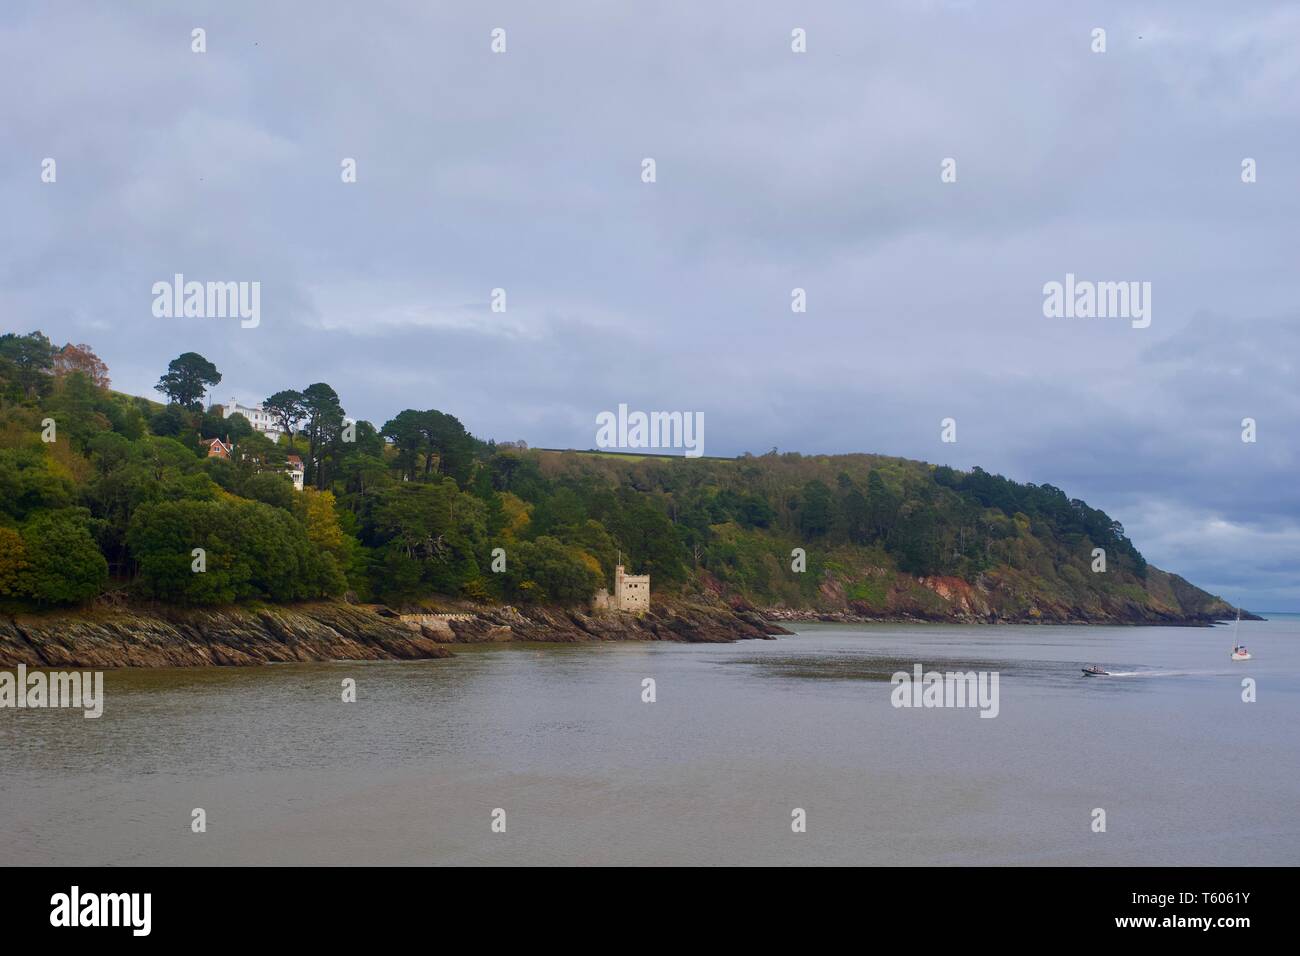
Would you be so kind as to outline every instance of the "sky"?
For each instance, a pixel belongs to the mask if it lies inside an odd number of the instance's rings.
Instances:
[[[1300,610],[1300,307],[1296,299],[1300,176],[1300,6],[1293,3],[1133,2],[655,2],[567,1],[555,3],[4,3],[0,26],[0,329],[89,344],[108,364],[115,389],[147,396],[172,357],[197,350],[223,372],[212,400],[253,402],[281,389],[331,383],[350,415],[380,424],[405,407],[455,413],[477,437],[561,448],[595,446],[597,414],[619,408],[702,413],[706,454],[877,452],[1052,484],[1117,518],[1149,561],[1251,610]],[[155,317],[153,285],[180,273],[192,281],[260,282],[260,320]],[[1044,284],[1079,280],[1150,283],[1150,326],[1124,318],[1046,317]],[[805,290],[806,312],[792,311],[793,289]],[[1255,442],[1243,442],[1243,418],[1255,419]],[[493,311],[493,289],[505,289],[505,312]],[[955,443],[941,440],[945,418],[955,421]]]

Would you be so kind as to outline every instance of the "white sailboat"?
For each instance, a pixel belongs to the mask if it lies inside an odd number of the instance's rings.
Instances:
[[[1239,643],[1236,639],[1237,630],[1240,619],[1240,610],[1238,609],[1233,629],[1234,637],[1234,643],[1231,654],[1231,660],[1236,661],[1251,660],[1251,655],[1245,646]]]

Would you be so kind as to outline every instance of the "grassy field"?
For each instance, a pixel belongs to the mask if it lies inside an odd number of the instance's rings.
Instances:
[[[670,459],[687,457],[682,454],[629,452],[589,449],[530,448],[531,451],[573,454],[589,457],[606,458],[613,458],[630,461],[635,461],[647,459]],[[717,461],[735,461],[736,457],[710,456],[698,456],[698,460]]]

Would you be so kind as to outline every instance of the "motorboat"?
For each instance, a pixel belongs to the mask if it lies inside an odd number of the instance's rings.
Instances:
[[[1083,674],[1090,676],[1109,676],[1109,672],[1097,665],[1091,665],[1082,668]]]

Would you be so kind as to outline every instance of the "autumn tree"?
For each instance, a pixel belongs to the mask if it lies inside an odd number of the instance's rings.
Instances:
[[[110,384],[107,365],[94,353],[88,345],[68,343],[54,353],[52,359],[54,376],[61,379],[72,372],[81,372],[98,388],[108,388]]]

